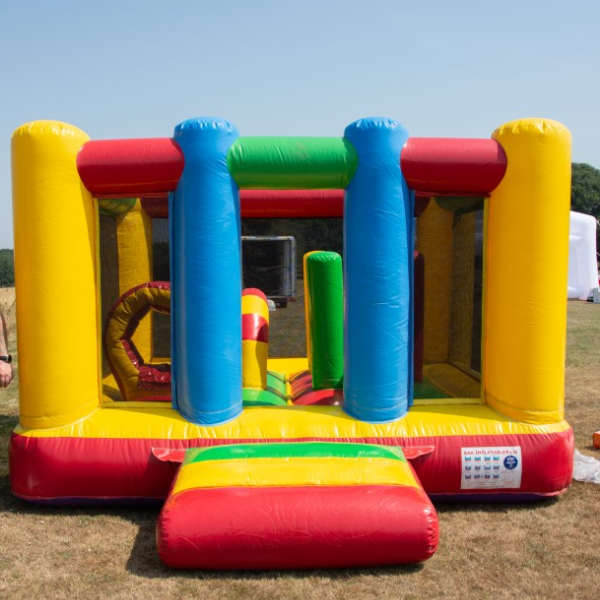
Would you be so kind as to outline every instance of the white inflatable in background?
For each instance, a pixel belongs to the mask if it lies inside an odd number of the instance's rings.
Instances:
[[[592,289],[599,286],[598,267],[596,249],[596,230],[597,226],[596,219],[592,216],[576,212],[570,212],[569,268],[568,273],[568,299],[574,299],[587,300]]]

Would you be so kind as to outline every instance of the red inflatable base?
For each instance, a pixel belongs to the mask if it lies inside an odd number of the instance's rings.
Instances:
[[[181,492],[167,499],[160,516],[157,528],[157,544],[161,559],[170,567],[218,570],[338,568],[411,563],[427,560],[437,549],[439,530],[436,512],[424,491],[415,487],[381,485],[377,486],[320,486],[195,489]]]
[[[33,502],[53,502],[57,504],[90,503],[97,501],[161,500],[166,497],[176,472],[176,465],[158,460],[153,454],[153,449],[162,448],[181,449],[219,444],[221,440],[187,440],[108,438],[61,438],[24,436],[12,433],[9,454],[11,487],[15,495]],[[407,451],[414,447],[432,446],[434,451],[410,461],[424,489],[429,495],[449,497],[455,495],[467,500],[472,496],[486,495],[521,498],[525,495],[553,496],[565,490],[571,483],[573,459],[573,434],[571,428],[561,432],[545,434],[484,435],[478,436],[427,436],[404,439],[394,438],[368,438],[328,440],[323,441],[349,441],[401,446]],[[465,447],[493,447],[498,446],[520,446],[522,454],[522,475],[519,488],[474,490],[461,488],[461,449]],[[239,439],[231,442],[240,443],[257,441]]]

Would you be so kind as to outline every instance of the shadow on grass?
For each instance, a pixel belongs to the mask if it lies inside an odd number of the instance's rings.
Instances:
[[[528,500],[515,502],[510,500],[495,500],[484,502],[467,502],[463,499],[458,500],[434,500],[433,503],[438,514],[461,512],[459,513],[476,513],[505,514],[517,512],[522,512],[537,511],[552,508],[559,500],[560,496],[546,497],[541,497]]]
[[[549,498],[534,498],[517,502],[506,500],[498,500],[486,502],[467,502],[463,499],[459,500],[434,500],[433,503],[438,514],[441,518],[444,514],[461,513],[469,514],[467,513],[504,514],[525,512],[544,511],[552,509],[560,500],[560,496],[553,496]]]
[[[9,438],[10,434],[17,425],[19,421],[18,416],[7,415],[5,414],[0,414],[0,436],[3,437]]]

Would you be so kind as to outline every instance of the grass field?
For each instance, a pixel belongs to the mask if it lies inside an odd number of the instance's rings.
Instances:
[[[437,504],[442,538],[437,554],[424,565],[391,568],[305,572],[228,573],[178,572],[162,567],[155,548],[154,531],[158,509],[48,509],[30,506],[10,495],[7,467],[7,448],[10,432],[18,420],[17,380],[13,386],[0,392],[0,599],[50,600],[68,598],[161,599],[171,598],[285,600],[318,598],[389,599],[591,599],[600,597],[600,485],[575,483],[562,497],[541,503],[505,505],[461,504]],[[592,449],[591,434],[600,427],[600,304],[568,303],[569,327],[567,356],[566,415],[574,429],[577,449],[600,458],[600,451]]]

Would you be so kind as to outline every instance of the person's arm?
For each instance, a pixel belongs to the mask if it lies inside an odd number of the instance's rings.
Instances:
[[[9,385],[12,380],[14,375],[13,372],[12,365],[4,360],[0,360],[0,387],[5,388]],[[1,323],[0,334],[0,357],[9,357],[8,348],[8,336],[5,318],[3,314],[0,311],[0,319]]]

